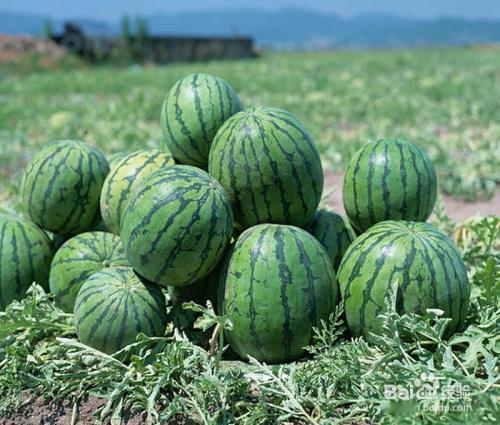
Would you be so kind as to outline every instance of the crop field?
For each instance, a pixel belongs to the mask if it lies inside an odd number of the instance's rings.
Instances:
[[[339,182],[351,158],[366,142],[386,137],[404,138],[423,148],[435,166],[438,182],[438,200],[430,221],[451,238],[464,260],[471,288],[470,305],[463,329],[449,338],[445,330],[451,319],[443,318],[441,310],[428,310],[424,317],[391,310],[379,317],[382,334],[371,340],[349,337],[342,302],[331,316],[316,327],[305,357],[295,362],[271,365],[253,359],[244,363],[226,347],[225,331],[233,326],[225,315],[216,315],[211,305],[169,305],[167,333],[163,337],[141,336],[136,342],[111,356],[77,341],[73,315],[58,308],[41,287],[33,284],[26,299],[12,303],[0,316],[0,423],[157,423],[248,424],[425,423],[498,423],[500,394],[499,362],[500,284],[500,50],[472,48],[288,53],[267,53],[254,60],[168,65],[91,65],[72,60],[46,62],[36,56],[0,66],[0,210],[15,214],[20,210],[19,189],[23,170],[33,155],[51,141],[65,139],[83,140],[102,149],[109,159],[118,153],[158,147],[161,138],[160,111],[166,93],[177,80],[193,72],[204,72],[223,77],[238,93],[245,107],[265,105],[289,110],[306,125],[319,149],[328,182]],[[456,220],[455,210],[480,201],[489,215]],[[326,184],[323,202],[332,205],[327,196],[342,189]],[[429,399],[417,392],[424,387],[435,392]]]

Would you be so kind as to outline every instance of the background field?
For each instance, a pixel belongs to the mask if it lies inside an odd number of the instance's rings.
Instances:
[[[17,189],[21,169],[35,150],[52,140],[60,138],[79,138],[99,146],[109,153],[149,146],[155,148],[160,137],[159,114],[161,103],[168,89],[181,76],[194,71],[205,71],[222,76],[236,89],[247,107],[264,104],[286,108],[300,117],[312,133],[322,152],[326,168],[335,173],[341,173],[352,155],[366,140],[386,136],[405,137],[423,146],[432,158],[438,170],[441,190],[468,200],[492,197],[500,178],[500,50],[486,49],[442,49],[278,54],[266,53],[258,60],[165,66],[110,66],[92,67],[66,59],[62,65],[33,58],[0,67],[0,185],[4,199]],[[71,115],[61,116],[60,111],[68,111]]]

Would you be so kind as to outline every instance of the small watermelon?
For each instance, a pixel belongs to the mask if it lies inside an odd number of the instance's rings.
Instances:
[[[99,220],[99,197],[104,180],[109,170],[108,163],[103,154],[96,148],[82,142],[65,140],[52,143],[35,155],[26,168],[21,189],[22,199],[25,210],[33,221],[44,229],[63,235],[69,236],[77,234],[87,230]]]
[[[161,123],[164,137],[162,148],[166,148],[179,163],[198,166],[204,168],[206,167],[211,143],[218,130],[227,119],[242,109],[241,103],[237,95],[227,82],[222,79],[212,75],[201,73],[196,73],[185,77],[175,83],[165,98],[161,114]]]
[[[142,333],[148,336],[160,336],[164,334],[167,322],[167,316],[165,298],[162,292],[158,287],[140,279],[130,267],[106,268],[96,273],[84,282],[76,298],[74,314],[74,319],[78,338],[81,342],[110,355],[136,341],[137,336]]]
[[[100,199],[100,204],[101,214],[104,222],[110,231],[116,234],[120,234],[120,225],[121,215],[129,199],[130,194],[139,183],[154,172],[167,166],[176,164],[171,155],[155,150],[140,150],[126,156],[114,164],[113,168],[104,182]]]
[[[261,223],[291,224],[299,226],[306,225],[312,218],[321,198],[323,187],[323,172],[318,150],[310,134],[299,120],[290,113],[275,108],[261,107],[240,112],[227,121],[216,135],[210,152],[209,163],[209,173],[218,180],[227,191],[232,202],[236,222],[244,228]]]
[[[93,274],[105,268],[119,266],[128,266],[128,262],[122,247],[120,238],[110,233],[96,231],[81,234],[74,237],[65,242],[57,252],[52,262],[50,274],[50,290],[55,296],[56,303],[66,312],[73,312],[75,300],[81,285]]]
[[[204,277],[213,270],[222,256],[233,232],[233,218],[228,197],[221,185],[207,173],[195,167],[179,165],[165,168],[155,173],[141,183],[134,191],[122,217],[121,231],[122,241],[130,264],[136,271],[147,279],[160,285],[177,286],[189,285]]]
[[[320,324],[320,320],[328,318],[337,301],[337,283],[333,267],[326,251],[314,237],[302,229],[293,226],[270,224],[261,224],[248,229],[239,236],[224,272],[222,313],[231,320],[233,327],[227,334],[230,345],[237,354],[246,360],[249,355],[259,360],[273,363],[296,359],[302,355],[304,347],[310,343],[314,327]]]
[[[33,223],[4,214],[0,214],[0,310],[4,310],[13,300],[18,300],[24,297],[28,288],[35,282],[48,290],[48,280],[51,261],[54,253],[53,245],[46,233]]]
[[[338,272],[339,285],[344,302],[347,321],[350,331],[355,336],[381,332],[381,321],[377,319],[378,315],[385,312],[392,292],[395,303],[394,308],[399,313],[409,313],[424,314],[428,308],[442,309],[447,317],[452,318],[449,328],[450,333],[460,328],[464,322],[469,302],[469,288],[467,274],[462,258],[450,240],[435,227],[427,223],[396,221],[386,221],[377,224],[355,240],[345,253]]]
[[[380,221],[393,220],[426,221],[432,212],[436,200],[437,180],[433,165],[423,150],[418,146],[406,141],[397,139],[382,139],[375,142],[368,143],[355,154],[347,168],[344,179],[343,192],[344,207],[351,223],[358,232],[362,232]]]
[[[335,271],[338,269],[342,258],[346,250],[356,237],[356,235],[349,223],[343,216],[327,209],[318,209],[313,217],[312,221],[304,228],[320,241],[330,257]]]

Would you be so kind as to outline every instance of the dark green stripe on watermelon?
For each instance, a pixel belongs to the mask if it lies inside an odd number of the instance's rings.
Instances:
[[[310,221],[319,203],[323,187],[323,173],[319,153],[311,136],[299,120],[290,113],[274,108],[262,107],[241,112],[230,118],[222,127],[215,137],[210,153],[209,162],[209,171],[222,185],[228,192],[233,206],[236,222],[245,228],[260,223],[278,223],[302,226]]]
[[[346,218],[332,211],[325,209],[318,209],[311,222],[304,228],[310,233],[321,243],[326,250],[332,262],[335,271],[337,271],[343,256],[345,252],[352,242],[356,237],[354,231]]]
[[[157,172],[142,182],[134,192],[122,218],[121,234],[124,247],[131,265],[143,276],[153,282],[168,286],[179,286],[188,285],[201,279],[213,270],[222,256],[233,232],[233,217],[228,197],[221,185],[207,173],[197,168],[189,166],[173,166]]]
[[[351,222],[357,231],[361,232],[381,221],[399,219],[414,221],[425,221],[431,214],[435,204],[437,187],[437,179],[432,163],[420,147],[406,141],[397,139],[382,139],[375,142],[367,143],[352,159],[346,170],[343,189],[344,206]]]
[[[0,213],[0,310],[4,310],[12,301],[20,299],[24,297],[28,288],[35,282],[47,290],[50,265],[54,252],[53,245],[45,232],[32,223]]]
[[[56,303],[66,312],[73,312],[75,299],[82,284],[95,273],[105,268],[120,266],[128,266],[128,262],[122,247],[121,241],[119,237],[110,233],[97,231],[80,234],[66,241],[57,252],[52,262],[50,276],[50,290],[55,296]]]
[[[410,313],[425,314],[426,309],[433,308],[442,309],[447,317],[452,319],[449,326],[449,333],[461,328],[464,322],[469,302],[469,288],[467,274],[463,261],[451,241],[432,225],[425,223],[398,221],[385,221],[374,226],[355,240],[345,253],[337,275],[345,307],[347,322],[352,335],[367,335],[371,332],[381,333],[381,321],[376,317],[386,311],[391,285],[395,285],[397,289],[395,310],[400,313]]]
[[[304,347],[310,343],[313,327],[319,324],[320,319],[326,319],[332,311],[337,301],[337,283],[331,262],[325,250],[315,238],[303,230],[293,226],[264,224],[250,228],[241,234],[224,267],[221,295],[222,314],[226,315],[233,324],[233,329],[228,332],[229,341],[234,351],[244,358],[249,355],[265,362],[278,362],[290,360],[300,357]]]
[[[21,192],[25,211],[36,224],[49,231],[63,235],[70,236],[87,230],[99,220],[99,197],[103,182],[109,170],[107,161],[102,153],[96,148],[82,142],[72,141],[58,141],[49,145],[37,154],[30,162],[25,170]]]
[[[137,336],[142,333],[148,336],[160,336],[164,334],[167,321],[166,307],[164,295],[158,287],[139,279],[132,269],[127,267],[105,269],[91,276],[82,286],[75,303],[75,324],[78,337],[81,342],[106,353],[111,354],[136,341]]]
[[[220,78],[205,73],[194,73],[176,82],[169,92],[162,107],[161,118],[163,137],[162,146],[167,148],[178,162],[182,164],[195,165],[203,168],[207,165],[210,146],[215,135],[221,126],[228,118],[242,109],[240,100],[229,84]]]
[[[116,163],[104,182],[100,198],[100,208],[102,217],[106,225],[111,232],[116,234],[120,234],[120,224],[121,216],[128,202],[131,193],[139,183],[153,173],[167,166],[174,165],[175,163],[171,155],[157,150],[140,150],[127,155]]]

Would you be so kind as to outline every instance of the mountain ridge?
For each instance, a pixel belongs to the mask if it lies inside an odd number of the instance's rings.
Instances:
[[[247,8],[212,11],[165,13],[143,17],[147,22],[150,34],[158,35],[227,36],[237,35],[253,37],[259,45],[266,47],[285,48],[318,48],[339,47],[352,48],[375,47],[411,47],[429,45],[463,45],[500,42],[500,21],[484,19],[468,19],[452,17],[443,17],[432,19],[424,19],[401,17],[388,14],[367,14],[346,18],[331,14],[324,14],[310,10],[289,7],[276,10],[264,10]],[[27,34],[42,34],[48,18],[40,15],[8,13],[0,11],[0,32],[14,35]],[[120,35],[120,21],[110,22],[81,18],[68,20],[81,24],[85,32],[94,35]],[[51,19],[55,32],[62,31],[63,21]]]

